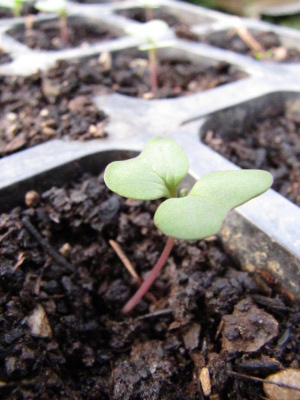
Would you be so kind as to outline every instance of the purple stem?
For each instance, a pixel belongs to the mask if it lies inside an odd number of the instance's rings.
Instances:
[[[155,50],[154,48],[149,50],[149,62],[150,76],[150,80],[152,93],[156,93],[158,87],[157,78],[157,65],[156,52],[156,48]]]
[[[174,238],[169,237],[161,254],[158,260],[149,274],[147,278],[141,285],[137,291],[125,305],[122,310],[123,313],[129,313],[139,302],[142,298],[147,292],[159,274],[162,268],[166,262],[172,249],[174,245]]]
[[[61,13],[63,14],[60,14],[59,22],[60,26],[60,31],[62,43],[65,45],[67,45],[69,41],[69,30],[68,26],[67,17],[65,13]]]

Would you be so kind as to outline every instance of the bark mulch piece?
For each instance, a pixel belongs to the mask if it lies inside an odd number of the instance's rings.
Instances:
[[[253,37],[263,48],[265,52],[256,51],[252,49],[242,40],[238,34],[233,31],[229,31],[204,37],[200,40],[212,45],[215,46],[249,56],[258,60],[278,62],[298,62],[300,59],[300,51],[296,48],[286,48],[281,43],[280,37],[274,32],[263,32],[248,30]]]
[[[108,243],[111,238],[119,243],[132,262],[141,278],[152,267],[162,249],[162,242],[166,240],[153,225],[152,217],[157,205],[153,202],[128,201],[108,193],[102,181],[102,177],[85,176],[62,187],[53,187],[44,193],[26,196],[28,207],[18,207],[0,217],[0,382],[0,395],[8,399],[110,399],[120,400],[141,399],[162,400],[203,399],[202,389],[214,399],[253,399],[264,398],[262,384],[245,379],[244,374],[262,378],[283,368],[299,368],[300,322],[299,306],[293,302],[293,298],[272,280],[267,280],[263,271],[254,275],[239,270],[229,255],[224,252],[218,240],[204,240],[200,242],[177,242],[169,260],[151,291],[157,300],[156,305],[143,300],[130,316],[122,316],[120,309],[136,289],[136,285]],[[63,257],[64,262],[49,252],[49,246]]]
[[[58,19],[43,22],[39,22],[33,25],[32,29],[25,29],[25,25],[19,25],[12,29],[8,32],[13,38],[30,48],[36,50],[59,50],[71,48],[88,46],[95,43],[112,39],[117,37],[114,33],[108,30],[99,23],[98,26],[88,21],[88,19],[84,19],[69,17],[68,20],[68,41],[66,44],[62,39],[60,33],[60,23]]]
[[[47,75],[39,73],[30,77],[0,77],[2,90],[0,96],[1,107],[0,116],[0,157],[8,155],[55,138],[61,138],[69,140],[85,140],[106,137],[105,124],[107,120],[106,115],[94,105],[91,93],[87,93],[85,85],[78,82],[69,82],[67,89],[63,81],[57,82],[55,86],[48,84]]]
[[[242,168],[256,168],[268,170],[274,176],[274,181],[273,188],[296,204],[300,206],[300,112],[287,112],[270,116],[263,119],[259,119],[250,127],[241,130],[233,134],[223,128],[207,131],[203,136],[203,141],[215,150]]]

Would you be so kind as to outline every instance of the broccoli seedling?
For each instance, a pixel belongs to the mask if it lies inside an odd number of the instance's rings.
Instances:
[[[148,43],[137,48],[142,51],[148,51],[151,90],[154,94],[156,91],[158,86],[157,81],[157,61],[156,52],[159,47],[164,47],[163,45],[159,45],[158,41],[164,37],[168,31],[169,27],[164,21],[158,20],[152,20],[141,25],[135,24],[130,24],[125,28],[125,32],[130,35],[140,37]]]
[[[15,17],[19,17],[21,15],[22,5],[22,4],[27,2],[31,0],[1,0],[0,2],[0,6],[12,10],[13,14]]]
[[[66,1],[64,0],[40,0],[35,4],[35,8],[39,11],[46,13],[54,13],[58,14],[60,23],[60,32],[61,40],[63,44],[67,44],[69,40],[69,34],[68,29],[67,18]]]
[[[148,141],[145,148],[139,156],[128,160],[112,162],[105,170],[104,177],[105,182],[109,189],[122,196],[138,200],[153,200],[161,198],[167,198],[158,207],[154,216],[154,223],[168,238],[162,253],[157,262],[145,280],[134,295],[123,308],[124,313],[131,311],[146,293],[158,275],[166,261],[174,245],[174,239],[193,240],[199,240],[218,233],[227,214],[230,210],[265,192],[272,185],[272,177],[269,172],[261,170],[230,170],[210,172],[197,181],[190,191],[178,190],[178,186],[188,172],[188,161],[183,149],[171,138],[154,137]]]

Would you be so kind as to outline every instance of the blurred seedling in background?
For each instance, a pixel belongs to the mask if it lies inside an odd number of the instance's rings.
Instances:
[[[161,6],[155,1],[150,1],[152,2],[147,2],[147,4],[145,4],[145,17],[147,22],[153,20],[153,10],[157,9]]]
[[[126,314],[133,309],[147,292],[165,264],[174,245],[174,239],[191,240],[200,240],[218,233],[226,216],[230,210],[265,192],[272,185],[272,177],[270,173],[262,170],[229,170],[212,172],[202,177],[192,188],[189,192],[185,189],[178,190],[178,186],[187,174],[189,168],[187,158],[182,148],[171,138],[154,137],[148,141],[145,148],[139,156],[125,161],[117,161],[108,165],[105,171],[104,180],[109,189],[120,195],[131,199],[142,200],[154,200],[162,198],[167,198],[158,207],[154,216],[154,223],[168,238],[164,248],[157,262],[145,280],[131,299],[127,302],[122,311]]]
[[[156,93],[158,87],[157,76],[157,49],[167,46],[163,44],[159,44],[159,41],[165,37],[169,30],[168,24],[163,21],[159,20],[152,20],[143,24],[130,24],[125,28],[125,32],[130,35],[138,37],[144,40],[146,44],[139,46],[138,49],[142,51],[148,51],[149,70],[150,76],[150,81],[152,93]]]
[[[25,3],[29,2],[31,0],[0,0],[0,7],[3,7],[11,10],[14,16],[15,17],[19,17],[21,16],[22,6]]]
[[[60,28],[60,32],[61,40],[63,44],[67,44],[69,40],[69,36],[67,18],[66,1],[64,0],[40,0],[35,4],[35,8],[39,11],[43,13],[54,13],[58,15],[59,16]]]

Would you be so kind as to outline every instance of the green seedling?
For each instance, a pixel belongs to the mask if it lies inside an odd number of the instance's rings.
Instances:
[[[140,286],[136,293],[123,308],[124,313],[131,311],[146,293],[158,275],[166,261],[174,245],[174,239],[191,240],[199,240],[217,234],[221,228],[224,219],[230,210],[265,192],[272,185],[272,175],[264,170],[229,170],[212,172],[202,177],[192,188],[189,193],[185,190],[178,190],[178,185],[188,173],[188,161],[184,152],[178,144],[170,138],[154,137],[148,141],[145,148],[139,156],[125,161],[117,161],[108,165],[105,171],[104,180],[109,189],[122,196],[133,199],[142,200],[153,200],[161,198],[167,198],[157,208],[154,218],[154,223],[168,238],[161,255],[146,279]]]
[[[40,0],[35,4],[35,8],[39,11],[45,13],[53,13],[58,14],[60,22],[60,31],[61,39],[64,44],[67,44],[69,40],[69,34],[68,29],[67,18],[66,1],[64,0]]]
[[[21,15],[22,5],[30,0],[1,0],[0,2],[0,6],[12,10],[13,14],[15,17],[19,17]]]
[[[158,48],[166,46],[158,44],[159,40],[163,38],[167,33],[169,28],[167,24],[163,21],[159,20],[152,20],[141,25],[135,24],[131,24],[126,27],[125,31],[127,34],[139,37],[146,41],[146,44],[138,47],[140,51],[148,51],[148,55],[150,75],[151,90],[154,94],[156,91],[158,86],[157,81],[157,58],[156,53]]]

